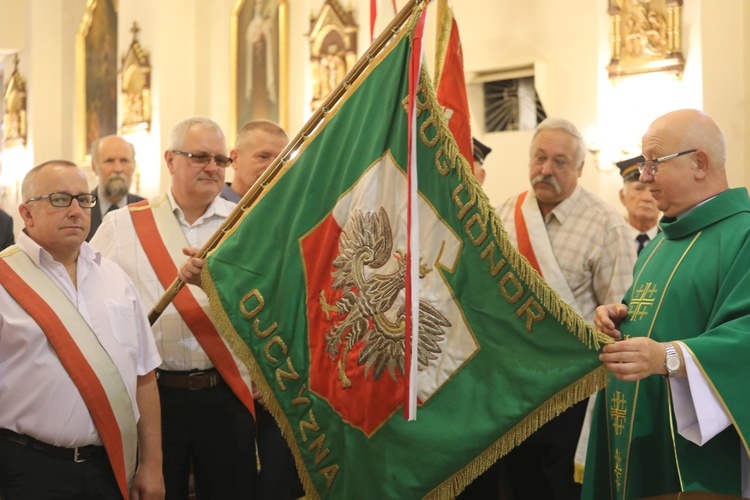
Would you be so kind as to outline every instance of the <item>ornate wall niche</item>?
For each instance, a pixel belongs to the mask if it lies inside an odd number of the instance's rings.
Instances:
[[[311,109],[315,110],[344,77],[357,61],[357,27],[351,10],[346,11],[337,0],[326,0],[317,18],[311,19],[311,28],[309,36],[311,45],[312,93]]]
[[[681,78],[685,63],[681,50],[681,20],[682,0],[608,0],[611,29],[610,38],[612,57],[607,69],[610,78],[643,73],[662,71],[673,72]]]
[[[133,40],[128,50],[121,60],[122,67],[120,73],[123,102],[123,110],[121,132],[125,134],[143,130],[150,131],[151,123],[151,68],[149,54],[142,47],[137,39],[137,35],[140,30],[135,20],[131,29]]]
[[[7,148],[20,145],[25,146],[27,141],[27,132],[26,91],[25,80],[20,74],[18,70],[19,59],[17,53],[14,57],[14,69],[10,76],[4,92],[4,127],[5,131],[4,146]]]

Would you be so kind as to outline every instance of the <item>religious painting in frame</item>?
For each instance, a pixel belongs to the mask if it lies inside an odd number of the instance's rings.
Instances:
[[[117,91],[118,65],[117,37],[118,33],[117,0],[87,0],[84,15],[77,34],[76,49],[78,112],[78,142],[79,156],[84,163],[89,153],[91,144],[100,137],[117,133],[117,111],[118,95]]]
[[[672,72],[681,77],[685,63],[681,50],[681,20],[682,0],[609,0],[608,10],[610,21],[611,60],[607,68],[610,79],[628,75],[662,71]]]
[[[230,91],[231,119],[230,142],[236,135],[237,129],[251,119],[266,119],[279,123],[282,127],[287,128],[288,85],[288,0],[236,0],[232,10],[231,21],[231,60]]]

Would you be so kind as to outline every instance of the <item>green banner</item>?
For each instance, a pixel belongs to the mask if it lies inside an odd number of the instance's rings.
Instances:
[[[417,153],[418,159],[420,262],[418,420],[410,422],[403,418],[404,350],[403,338],[406,234],[407,78],[412,23],[407,23],[345,94],[209,258],[202,278],[223,336],[246,364],[293,450],[307,494],[331,498],[387,498],[450,497],[552,417],[596,391],[605,381],[596,350],[600,341],[592,329],[552,292],[512,247],[496,215],[459,152],[425,74],[419,89]]]

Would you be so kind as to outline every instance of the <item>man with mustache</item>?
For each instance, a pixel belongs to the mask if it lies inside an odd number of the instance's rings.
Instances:
[[[105,214],[115,209],[124,207],[128,204],[143,200],[140,196],[129,193],[132,177],[135,167],[135,151],[134,146],[117,135],[109,135],[94,141],[91,147],[91,164],[93,172],[98,176],[98,186],[91,191],[98,199],[98,205],[91,210],[91,226],[86,241],[90,241],[99,226]]]
[[[586,320],[593,323],[596,306],[621,300],[630,283],[635,257],[627,224],[615,209],[594,194],[578,185],[585,159],[585,143],[578,129],[568,120],[550,117],[538,125],[532,139],[530,150],[529,175],[532,189],[508,200],[499,208],[499,215],[512,242],[561,298]],[[507,469],[512,498],[541,498],[574,499],[581,498],[580,470],[574,482],[574,458],[586,411],[586,401],[582,401],[549,422],[501,461]],[[587,438],[588,425],[584,433]]]
[[[220,499],[253,498],[256,485],[255,429],[253,400],[250,375],[243,362],[235,358],[217,330],[210,313],[208,298],[199,286],[185,285],[152,327],[163,363],[156,371],[161,403],[165,485],[168,499],[187,499],[191,464],[198,497]],[[218,196],[224,184],[226,168],[231,165],[224,134],[216,123],[204,117],[191,117],[183,120],[173,128],[169,146],[164,155],[172,180],[171,189],[158,197],[131,205],[108,216],[92,240],[92,245],[123,267],[139,288],[144,305],[151,310],[176,277],[186,255],[193,257],[222,224],[236,205]]]

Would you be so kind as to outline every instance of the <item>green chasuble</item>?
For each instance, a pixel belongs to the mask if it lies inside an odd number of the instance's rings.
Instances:
[[[630,314],[620,327],[624,338],[646,336],[660,342],[678,340],[684,343],[732,422],[730,426],[700,447],[677,433],[668,379],[655,375],[637,382],[622,382],[611,376],[607,387],[598,396],[585,471],[583,499],[633,499],[683,491],[709,491],[739,496],[741,492],[741,453],[747,453],[750,436],[750,391],[747,386],[750,373],[750,201],[746,188],[727,190],[678,219],[662,218],[662,233],[643,250],[635,266],[633,284],[624,299]]]

